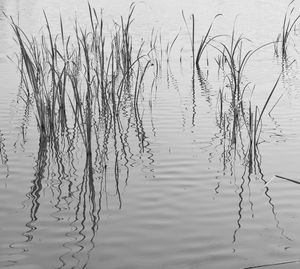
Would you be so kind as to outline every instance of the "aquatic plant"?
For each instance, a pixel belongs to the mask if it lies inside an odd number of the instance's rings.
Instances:
[[[223,35],[217,35],[210,37],[209,36],[210,33],[215,20],[217,20],[215,19],[223,14],[217,14],[214,18],[208,29],[206,33],[202,38],[198,49],[196,58],[195,62],[197,67],[199,67],[199,63],[202,55],[206,47],[213,41],[217,38]]]
[[[193,67],[195,64],[195,18],[194,14],[191,15],[192,25],[192,29],[190,33],[189,27],[186,20],[183,10],[182,11],[182,16],[188,33],[191,45],[192,53]]]
[[[86,158],[85,176],[91,181],[96,169],[100,173],[105,173],[108,157],[108,144],[111,143],[114,163],[116,194],[120,197],[119,187],[120,158],[127,158],[129,146],[126,136],[129,128],[135,127],[140,152],[142,152],[147,144],[145,131],[139,107],[144,88],[143,83],[148,70],[152,67],[154,78],[151,87],[151,97],[155,79],[161,70],[163,54],[161,37],[152,30],[149,49],[146,53],[144,40],[136,46],[130,33],[135,5],[130,6],[128,18],[121,17],[119,22],[115,22],[109,35],[104,33],[102,13],[98,12],[88,4],[90,26],[82,29],[75,20],[74,35],[66,37],[62,18],[60,18],[60,31],[58,35],[53,34],[45,12],[46,32],[38,39],[34,37],[29,38],[11,18],[10,22],[13,29],[21,51],[19,71],[25,90],[25,100],[29,100],[33,95],[37,124],[40,134],[40,142],[43,146],[47,140],[55,144],[73,123],[73,131],[79,133],[85,150]],[[242,35],[237,36],[234,27],[228,42],[216,39],[224,35],[210,36],[215,21],[221,14],[216,15],[202,39],[196,52],[195,47],[195,15],[191,16],[192,25],[190,31],[183,12],[181,12],[190,38],[193,61],[193,90],[194,92],[195,65],[201,88],[205,83],[205,78],[200,69],[200,61],[207,46],[215,48],[218,54],[215,60],[218,67],[218,73],[223,72],[223,86],[219,91],[218,127],[220,127],[224,144],[228,145],[228,155],[239,146],[244,150],[243,154],[250,168],[256,162],[263,115],[279,80],[275,84],[261,111],[245,97],[245,92],[251,91],[251,83],[246,80],[245,70],[251,57],[260,49],[275,42],[268,43],[253,49],[245,49],[250,40]],[[284,22],[286,41],[293,26],[298,18],[292,21],[286,13]],[[178,38],[179,34],[166,46],[166,62],[169,63],[173,47]],[[70,148],[74,140],[68,140]],[[152,109],[152,99],[149,103]],[[126,128],[122,128],[125,121]]]
[[[173,47],[179,35],[179,32],[174,38],[170,44],[168,41],[166,49],[167,61],[168,63],[170,60],[170,55]]]
[[[218,98],[218,111],[217,124],[224,133],[223,138],[224,144],[226,139],[229,141],[227,152],[233,151],[235,155],[238,147],[244,148],[247,144],[247,150],[243,153],[246,162],[249,168],[249,173],[252,173],[258,157],[258,147],[262,124],[262,117],[279,81],[280,75],[270,92],[268,97],[260,113],[258,106],[253,106],[251,100],[255,87],[246,79],[245,70],[251,57],[259,50],[274,43],[270,42],[253,49],[247,49],[245,45],[251,42],[249,39],[241,35],[236,37],[235,28],[233,28],[230,38],[229,44],[222,41],[215,45],[212,45],[219,53],[215,59],[218,67],[218,75],[222,70],[223,78],[223,86],[219,89]],[[250,99],[245,98],[246,92],[250,92]],[[242,131],[245,126],[247,131]],[[227,127],[225,129],[225,123]]]
[[[146,69],[150,67],[150,62],[146,59],[144,71],[140,72],[143,59],[148,57],[147,53],[143,54],[143,42],[135,57],[133,53],[132,40],[129,30],[133,20],[132,16],[135,6],[131,5],[127,19],[121,18],[120,26],[115,23],[115,32],[111,34],[110,45],[103,32],[103,23],[102,16],[97,14],[95,9],[88,5],[91,25],[91,31],[83,30],[75,20],[75,45],[71,42],[72,36],[65,36],[62,18],[60,18],[60,35],[53,35],[45,12],[44,14],[46,23],[47,35],[42,34],[40,43],[34,36],[31,40],[10,17],[10,23],[13,29],[21,51],[21,62],[25,67],[20,69],[22,81],[26,88],[27,97],[33,95],[36,112],[37,123],[41,136],[48,139],[54,138],[66,128],[68,111],[66,107],[70,107],[81,134],[86,148],[87,156],[91,155],[92,127],[93,117],[97,116],[107,118],[110,113],[117,118],[125,96],[131,98],[136,110],[144,76]],[[169,54],[176,39],[175,38],[168,50]],[[83,80],[86,85],[83,89]]]
[[[206,33],[201,39],[197,53],[196,58],[195,55],[195,18],[194,14],[191,15],[192,25],[191,33],[190,31],[183,11],[182,10],[182,15],[186,28],[187,29],[191,45],[192,52],[193,66],[196,65],[198,69],[199,68],[200,60],[203,53],[207,46],[218,37],[223,36],[221,35],[216,35],[211,37],[209,36],[216,18],[217,18],[223,14],[217,14],[213,19]]]
[[[277,40],[277,44],[279,40],[281,43],[281,48],[282,56],[284,59],[287,55],[287,50],[290,37],[290,34],[296,23],[299,20],[300,16],[300,15],[299,15],[294,18],[292,18],[295,8],[293,7],[292,6],[295,0],[294,0],[290,2],[287,8],[284,18],[282,27],[281,34],[278,35]]]

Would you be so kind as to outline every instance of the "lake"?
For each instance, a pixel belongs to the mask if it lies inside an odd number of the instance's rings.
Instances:
[[[287,18],[296,19],[300,12],[300,3],[283,0],[230,0],[136,1],[129,32],[132,45],[131,57],[137,57],[142,43],[141,58],[132,62],[130,80],[126,80],[125,64],[118,66],[118,61],[127,62],[114,33],[122,33],[120,16],[125,23],[132,1],[89,1],[100,18],[102,12],[107,67],[105,92],[110,95],[102,97],[100,104],[91,100],[92,107],[83,104],[90,98],[86,90],[91,86],[92,98],[96,95],[97,75],[97,57],[90,56],[93,79],[87,79],[88,64],[79,60],[80,70],[71,69],[72,60],[64,62],[66,70],[60,65],[68,55],[59,55],[59,71],[78,72],[80,101],[76,101],[72,75],[67,75],[66,120],[60,117],[58,106],[54,111],[55,127],[53,134],[47,126],[44,137],[41,131],[42,119],[37,106],[37,97],[27,91],[19,69],[21,61],[18,40],[11,24],[10,15],[29,38],[36,37],[38,46],[49,41],[44,11],[56,41],[61,41],[61,16],[65,37],[70,36],[70,51],[77,49],[75,20],[82,30],[78,47],[84,48],[84,30],[92,31],[88,3],[79,0],[53,1],[48,0],[40,1],[0,0],[0,268],[53,268],[163,268],[299,268],[300,235],[297,229],[300,222],[300,178],[299,173],[300,143],[300,19],[291,29],[285,56],[281,49],[281,36],[285,15],[294,10]],[[191,39],[192,35],[192,13],[195,21],[195,53],[213,21],[209,36],[215,37],[206,47],[197,66],[193,64]],[[51,87],[51,50],[39,47],[45,53],[41,57],[46,71],[39,87]],[[236,63],[230,65],[230,54],[238,62],[245,54],[260,47],[247,61],[242,73],[236,72]],[[230,44],[238,40],[243,35],[234,53]],[[87,49],[91,56],[94,52],[91,44]],[[89,116],[91,140],[88,144]],[[28,79],[28,90],[35,84]],[[58,84],[64,80],[57,72]],[[116,93],[108,91],[116,84]],[[237,96],[233,89],[241,91]],[[115,54],[109,52],[113,46]],[[89,33],[86,40],[93,38]]]

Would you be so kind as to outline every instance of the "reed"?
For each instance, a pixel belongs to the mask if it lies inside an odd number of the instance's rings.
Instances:
[[[286,58],[287,54],[287,50],[290,37],[290,34],[294,27],[297,21],[299,20],[300,16],[300,15],[299,15],[292,19],[295,9],[292,5],[293,4],[295,0],[294,0],[290,2],[287,8],[284,18],[281,33],[276,39],[281,41],[281,47],[282,57],[285,58]]]
[[[215,20],[220,16],[223,14],[217,14],[214,18],[209,27],[206,33],[202,38],[200,42],[200,44],[198,49],[196,58],[195,62],[197,67],[199,68],[199,63],[202,55],[206,47],[213,41],[217,38],[223,35],[216,35],[211,37],[209,36]],[[194,34],[194,31],[193,32]],[[194,41],[194,38],[193,39]]]
[[[230,45],[225,44],[224,42],[220,42],[222,48],[215,47],[220,53],[216,61],[218,65],[218,70],[223,70],[225,73],[225,79],[227,80],[231,93],[231,107],[234,109],[242,108],[244,94],[250,83],[244,83],[245,75],[244,73],[250,59],[257,51],[273,43],[271,42],[264,44],[252,50],[244,49],[244,42],[250,42],[250,40],[246,38],[241,35],[236,38],[235,29],[233,29],[231,36]]]
[[[246,155],[247,157],[249,170],[249,174],[253,173],[255,165],[258,161],[258,146],[260,142],[260,137],[262,129],[262,118],[264,114],[272,96],[279,82],[282,72],[278,77],[269,94],[263,106],[261,111],[257,105],[253,110],[251,101],[249,102],[248,111],[248,115],[246,115],[246,111],[244,110],[241,111],[243,122],[246,127],[248,136],[248,147]]]
[[[166,49],[167,61],[166,59],[167,63],[170,61],[170,57],[172,49],[177,39],[178,39],[179,33],[174,37],[174,38],[171,43],[168,43]]]
[[[191,32],[190,32],[184,13],[182,9],[182,16],[188,33],[191,45],[192,53],[193,67],[195,64],[195,17],[193,13],[191,16],[192,24],[192,28]]]

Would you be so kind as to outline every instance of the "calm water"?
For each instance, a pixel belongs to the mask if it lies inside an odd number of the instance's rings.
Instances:
[[[297,60],[282,76],[270,104],[270,108],[282,97],[270,115],[264,114],[260,148],[260,157],[255,172],[249,175],[242,148],[235,154],[224,154],[223,130],[217,125],[218,78],[213,49],[208,50],[209,65],[205,64],[203,70],[205,81],[193,78],[189,38],[181,14],[183,9],[187,18],[194,12],[196,20],[196,42],[200,40],[215,15],[221,13],[214,26],[213,34],[230,34],[235,20],[238,33],[242,33],[254,42],[248,46],[257,46],[275,40],[280,31],[285,11],[289,1],[250,1],[224,0],[202,1],[138,1],[132,33],[138,44],[141,39],[149,40],[153,26],[161,34],[163,49],[181,32],[172,50],[170,64],[163,60],[162,71],[150,106],[149,101],[149,82],[145,82],[145,95],[140,108],[145,136],[143,149],[135,130],[128,129],[126,150],[130,153],[125,157],[120,150],[120,170],[118,187],[113,172],[115,154],[112,144],[108,143],[108,165],[106,177],[95,176],[93,199],[90,190],[84,182],[83,171],[84,152],[79,137],[74,137],[75,147],[71,150],[62,144],[58,155],[39,146],[34,111],[18,97],[20,79],[15,66],[8,58],[18,52],[11,29],[1,11],[0,20],[0,261],[1,268],[231,268],[238,268],[286,262],[295,262],[278,265],[278,268],[300,268],[300,235],[298,230],[300,219],[300,185],[276,178],[266,188],[264,184],[277,174],[299,181],[300,133],[300,83],[299,78],[300,22],[292,34],[293,40],[289,48],[290,60]],[[89,24],[87,4],[83,1],[36,1],[0,0],[0,10],[15,18],[26,32],[37,35],[44,29],[43,8],[46,12],[54,31],[59,29],[59,15],[63,17],[67,31],[72,32],[75,15],[83,26]],[[280,58],[274,56],[273,45],[258,52],[251,60],[245,72],[248,80],[256,84],[253,99],[261,108],[282,69]],[[111,21],[127,13],[131,1],[105,1],[89,1],[97,9],[103,8],[108,34]],[[295,2],[296,12],[300,12],[299,2]]]

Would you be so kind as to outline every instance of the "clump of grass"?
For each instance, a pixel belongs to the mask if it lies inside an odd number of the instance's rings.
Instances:
[[[26,89],[26,99],[29,100],[32,95],[35,102],[37,124],[42,137],[50,139],[54,137],[59,132],[58,128],[64,129],[66,120],[65,101],[65,93],[67,73],[66,72],[66,63],[62,63],[59,67],[58,58],[62,56],[57,49],[57,40],[53,38],[47,18],[45,13],[46,26],[48,34],[49,44],[46,41],[47,37],[43,35],[39,42],[36,37],[29,38],[14,21],[12,17],[10,22],[13,29],[19,45],[21,53],[20,68],[22,81]],[[48,74],[50,74],[51,80],[50,85],[48,82]]]
[[[226,136],[229,141],[229,147],[228,154],[233,149],[235,153],[239,144],[244,149],[246,141],[248,145],[248,150],[243,153],[248,164],[249,168],[250,175],[258,160],[258,147],[262,124],[262,118],[272,95],[279,81],[280,75],[277,80],[268,97],[261,111],[256,105],[253,109],[251,101],[245,98],[246,92],[250,92],[250,100],[255,87],[251,87],[252,83],[246,80],[245,71],[251,58],[259,50],[269,45],[273,44],[273,42],[267,43],[256,48],[252,49],[246,49],[246,44],[252,42],[241,35],[236,37],[235,29],[233,28],[229,44],[223,42],[219,42],[219,46],[213,45],[219,53],[216,59],[218,67],[218,75],[221,70],[223,73],[223,83],[227,86],[220,89],[218,94],[219,112],[217,119],[217,123],[224,132],[224,142]],[[227,127],[224,127],[225,122]]]
[[[244,83],[244,72],[247,65],[251,57],[259,50],[268,45],[273,44],[273,42],[267,43],[260,46],[252,50],[251,49],[247,50],[244,49],[244,43],[252,42],[247,38],[246,38],[241,35],[236,38],[235,29],[233,29],[231,36],[230,44],[228,45],[223,42],[220,42],[222,48],[215,47],[221,54],[217,60],[219,68],[224,71],[227,66],[228,72],[225,76],[230,86],[231,94],[231,106],[234,108],[242,105],[244,93],[250,83]]]
[[[75,20],[75,37],[65,35],[62,18],[60,18],[60,33],[56,36],[52,31],[45,12],[46,34],[42,34],[39,41],[36,37],[29,38],[15,22],[11,17],[10,22],[20,49],[20,68],[22,82],[26,88],[24,100],[30,99],[33,95],[37,123],[42,143],[59,139],[61,133],[68,128],[68,122],[74,122],[76,127],[82,138],[86,153],[87,166],[92,167],[92,150],[102,144],[95,140],[102,139],[95,133],[99,128],[95,125],[104,124],[104,137],[108,137],[108,133],[113,129],[115,140],[119,131],[121,112],[130,104],[135,112],[128,115],[135,116],[136,126],[139,130],[142,123],[139,117],[139,98],[142,93],[142,87],[146,71],[152,66],[147,52],[143,52],[143,41],[135,54],[133,50],[133,41],[130,31],[133,20],[134,5],[130,6],[128,18],[121,17],[120,24],[115,23],[115,28],[108,36],[104,34],[102,14],[98,14],[95,9],[88,5],[90,20],[90,30],[81,28]],[[87,169],[91,174],[93,169]],[[169,49],[170,52],[175,39]]]
[[[232,114],[233,121],[232,122],[232,143],[236,145],[236,139],[240,126],[240,119],[242,119],[243,111],[244,111],[243,102],[244,102],[243,98],[245,91],[248,87],[250,83],[243,83],[244,75],[244,71],[250,58],[259,48],[254,50],[248,50],[244,52],[243,48],[244,42],[249,40],[240,36],[236,40],[235,35],[235,30],[233,29],[229,46],[222,42],[220,43],[222,48],[216,48],[221,53],[219,69],[222,62],[223,64],[222,68],[225,72],[225,67],[227,68],[228,72],[225,77],[229,86],[230,91],[231,95],[230,102],[230,106]],[[220,98],[221,102],[226,98]]]

